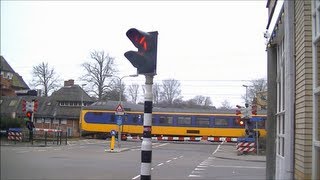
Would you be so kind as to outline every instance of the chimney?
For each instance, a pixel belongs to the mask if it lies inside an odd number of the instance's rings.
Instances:
[[[68,79],[70,80],[64,81],[64,87],[69,86],[73,86],[74,84],[74,80],[72,79]]]

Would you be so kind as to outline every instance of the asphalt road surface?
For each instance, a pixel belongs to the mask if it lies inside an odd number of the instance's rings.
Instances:
[[[102,140],[81,140],[68,145],[44,147],[29,147],[12,145],[8,146],[1,146],[1,179],[81,179],[140,179],[141,151],[141,142],[122,142],[121,147],[127,150],[120,152],[108,152],[109,148],[109,142]],[[179,143],[160,142],[153,143],[152,156],[152,162],[151,179],[213,179],[265,179],[265,162],[260,162],[229,159],[229,157],[223,158],[218,158],[213,155],[223,150],[223,144],[215,143],[204,144],[198,143]]]

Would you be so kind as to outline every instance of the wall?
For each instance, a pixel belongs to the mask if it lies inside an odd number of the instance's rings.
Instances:
[[[311,179],[311,172],[312,150],[312,52],[312,36],[311,32],[312,28],[311,15],[311,0],[307,1],[295,1],[295,40],[296,44],[295,49],[296,61],[295,65],[296,75],[295,79],[296,81],[295,93],[296,91],[295,100],[295,134],[294,171],[294,175],[295,179]]]

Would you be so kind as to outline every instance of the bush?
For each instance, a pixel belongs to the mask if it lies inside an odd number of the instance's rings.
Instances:
[[[27,125],[25,125],[25,120],[21,118],[17,118],[3,117],[4,116],[0,117],[0,129],[4,130],[8,130],[10,128],[23,128]]]

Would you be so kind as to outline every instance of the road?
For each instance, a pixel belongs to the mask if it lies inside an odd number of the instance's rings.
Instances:
[[[1,146],[1,179],[99,179],[140,179],[140,154],[141,142],[123,142],[121,147],[128,150],[114,153],[104,151],[109,148],[108,142],[101,140],[83,140],[65,146],[35,147]],[[265,162],[261,162],[237,160],[214,156],[215,154],[223,151],[225,145],[192,143],[187,144],[179,143],[153,143],[152,158],[152,170],[151,175],[152,179],[265,179]]]

